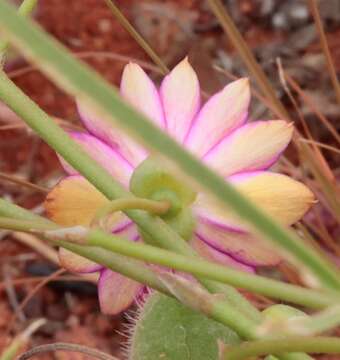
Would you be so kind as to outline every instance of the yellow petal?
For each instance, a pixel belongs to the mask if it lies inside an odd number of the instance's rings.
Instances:
[[[49,218],[58,224],[66,226],[81,225],[89,225],[91,222],[97,210],[105,205],[109,201],[84,178],[81,176],[76,175],[67,177],[58,183],[47,196],[44,205]]]
[[[282,174],[267,172],[260,172],[258,173],[239,175],[232,177],[231,180],[243,194],[266,212],[272,216],[283,225],[289,225],[293,224],[303,217],[303,216],[309,209],[315,200],[313,193],[302,183]]]
[[[293,224],[303,217],[314,202],[314,195],[305,185],[287,176],[280,174],[268,172],[253,172],[236,175],[228,178],[239,191],[269,215],[273,217],[283,225],[287,226]],[[242,220],[236,217],[232,212],[223,208],[213,199],[203,194],[199,194],[195,206],[195,211],[198,216],[206,219],[210,222],[226,228],[241,229],[247,225]]]

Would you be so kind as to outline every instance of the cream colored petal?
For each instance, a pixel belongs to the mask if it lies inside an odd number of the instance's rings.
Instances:
[[[141,67],[137,64],[133,63],[129,63],[124,68],[124,69],[121,81],[120,90],[122,95],[131,105],[144,114],[156,124],[163,129],[165,126],[163,110],[159,94],[154,84]]]
[[[88,131],[95,137],[103,141],[112,149],[120,154],[120,156],[132,166],[135,167],[146,158],[148,154],[146,150],[131,138],[122,130],[117,126],[104,119],[93,111],[90,107],[79,101],[77,101],[77,105],[81,120]]]
[[[249,80],[246,77],[229,84],[222,90],[210,98],[202,108],[194,121],[193,125],[185,142],[187,147],[200,157],[207,153],[207,152],[235,129],[243,124],[247,119],[250,96]]]
[[[185,58],[165,77],[161,85],[160,91],[165,117],[167,129],[168,133],[174,137],[180,142],[183,142],[189,130],[195,116],[199,109],[200,103],[200,91],[199,82],[196,74],[186,58]]]
[[[86,133],[74,132],[69,134],[72,139],[79,144],[84,151],[101,165],[118,181],[127,188],[129,183],[130,178],[132,174],[133,168],[117,151],[107,145],[97,138],[93,136]],[[60,157],[61,163],[68,174],[73,175],[78,174],[78,171],[73,168],[64,160]]]
[[[224,177],[232,175],[241,172],[266,169],[272,165],[278,158],[282,152],[287,146],[291,139],[293,132],[293,126],[283,121],[278,120],[276,121],[258,121],[247,124],[237,129],[229,136],[224,139],[216,146],[205,155],[204,160],[207,164],[218,171]]]

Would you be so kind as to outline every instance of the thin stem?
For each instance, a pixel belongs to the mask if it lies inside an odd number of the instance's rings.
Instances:
[[[136,30],[129,21],[115,4],[113,0],[105,0],[106,4],[110,8],[114,15],[121,24],[125,29],[143,49],[147,54],[154,62],[157,66],[158,65],[163,74],[166,74],[170,71],[161,59],[147,42]]]
[[[312,15],[314,19],[315,25],[319,34],[320,39],[320,43],[325,56],[329,73],[335,92],[338,104],[340,105],[340,86],[336,71],[333,63],[332,56],[329,49],[327,39],[323,27],[321,18],[319,13],[317,1],[315,0],[308,0],[309,5]]]
[[[47,344],[34,347],[34,348],[27,351],[19,356],[16,360],[26,360],[36,355],[41,354],[48,352],[63,351],[75,352],[79,353],[101,360],[119,360],[118,358],[110,355],[101,351],[82,345],[70,343],[63,343],[59,343]]]
[[[241,360],[253,357],[269,354],[280,354],[288,352],[326,353],[331,354],[340,353],[340,342],[339,338],[333,337],[296,337],[291,338],[286,337],[279,340],[261,340],[250,342],[246,342],[238,346],[230,347],[225,348],[223,360]]]
[[[140,198],[123,198],[121,199],[117,199],[112,201],[100,209],[98,211],[95,215],[93,222],[97,223],[103,218],[108,215],[117,211],[122,211],[130,209],[138,209],[143,210],[155,215],[163,215],[167,213],[171,206],[170,202],[166,201],[158,201]]]
[[[32,12],[36,5],[38,1],[39,0],[23,0],[18,10],[18,14],[22,16],[27,16]],[[8,47],[9,43],[7,40],[4,40],[0,42],[0,64],[3,65],[3,57],[4,57]]]
[[[76,234],[77,228],[65,228],[55,231],[48,231],[43,233],[47,238],[53,240],[60,240],[65,239],[89,246],[95,246],[100,247],[115,253],[178,270],[190,273],[196,276],[208,278],[217,281],[226,283],[236,287],[242,288],[267,296],[314,308],[321,308],[332,304],[336,304],[340,299],[339,294],[327,293],[313,290],[309,290],[293,285],[265,278],[261,276],[242,272],[219,265],[205,260],[201,260],[195,257],[191,257],[185,256],[149,245],[140,243],[129,242],[117,236],[108,234],[98,229],[87,229],[83,228]]]
[[[60,86],[90,105],[93,110],[100,113],[108,122],[108,126],[119,125],[131,134],[174,162],[180,170],[184,172],[209,193],[213,195],[225,207],[231,206],[235,213],[247,221],[262,235],[287,251],[297,260],[305,265],[315,276],[321,286],[340,289],[340,280],[339,273],[335,266],[313,249],[308,247],[303,241],[265,214],[248,200],[223,178],[219,176],[190,153],[182,148],[179,144],[120,99],[116,91],[105,83],[101,78],[83,64],[72,58],[61,46],[57,46],[48,36],[30,24],[28,20],[18,17],[6,3],[0,1],[0,27],[28,57],[39,64],[43,72],[47,74]],[[93,184],[110,199],[130,195],[94,162],[90,163],[88,158],[69,138],[57,125],[51,123],[44,113],[40,112],[38,118],[31,115],[33,110],[37,113],[28,102],[19,95],[17,89],[4,74],[0,74],[0,97],[15,111],[69,162],[72,166],[78,170]],[[169,238],[169,228],[158,218],[152,220],[151,216],[137,210],[130,210],[125,212],[148,234],[163,247],[176,246],[176,250],[189,252],[188,247],[176,233]],[[29,117],[25,112],[30,106]],[[177,242],[172,238],[177,236]],[[236,298],[235,292],[232,297]]]

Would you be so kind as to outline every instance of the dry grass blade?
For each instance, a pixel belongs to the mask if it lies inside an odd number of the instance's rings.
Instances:
[[[304,92],[296,81],[291,77],[287,74],[285,72],[285,79],[287,82],[291,87],[300,97],[311,110],[319,119],[330,132],[339,144],[340,144],[340,135],[331,123],[318,109],[311,98],[307,95]]]
[[[340,154],[340,150],[336,148],[333,146],[329,145],[313,140],[306,139],[302,138],[300,138],[299,141],[302,142],[310,144],[314,144],[319,147],[322,148],[326,149],[330,151],[334,152],[338,154]]]
[[[280,117],[283,119],[289,120],[290,116],[282,104],[275,95],[275,92],[262,69],[256,60],[254,56],[231,18],[221,0],[208,0],[209,5],[225,31],[228,35],[233,45],[236,49],[249,70],[253,75],[256,80],[258,85],[263,93],[272,103]]]
[[[48,189],[41,186],[37,185],[25,180],[20,178],[13,175],[10,175],[3,172],[0,172],[0,179],[3,180],[11,182],[24,187],[29,188],[33,190],[47,194],[49,190]]]
[[[340,106],[340,86],[334,66],[331,54],[328,45],[327,41],[323,27],[321,18],[319,12],[318,5],[316,0],[308,0],[309,5],[320,39],[320,43],[325,56],[329,73],[335,92],[338,103]]]
[[[120,10],[115,4],[113,0],[105,0],[106,4],[110,8],[117,19],[126,30],[144,50],[148,55],[154,62],[154,63],[158,65],[164,76],[170,71],[161,59],[146,41],[136,30]]]
[[[63,269],[59,269],[44,279],[33,288],[21,302],[19,306],[19,310],[23,311],[25,307],[28,303],[39,290],[43,288],[46,284],[54,280],[67,271]],[[16,321],[18,312],[16,312],[12,317],[7,327],[7,334],[9,334],[15,321]]]

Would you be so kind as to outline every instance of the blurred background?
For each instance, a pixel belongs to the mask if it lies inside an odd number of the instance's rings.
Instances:
[[[55,253],[41,248],[35,249],[30,240],[0,232],[0,349],[34,318],[43,317],[49,320],[34,336],[32,345],[56,341],[66,341],[86,344],[117,355],[121,354],[118,344],[123,341],[126,330],[122,324],[122,318],[107,317],[99,313],[94,284],[57,271]],[[306,0],[229,0],[224,2],[237,26],[270,79],[277,93],[294,119],[298,117],[277,70],[280,62],[286,74],[294,78],[315,107],[340,131],[339,111],[317,34]],[[234,77],[250,76],[205,0],[122,0],[115,3],[170,68],[187,55],[198,74],[204,91],[210,94],[220,89]],[[117,21],[103,0],[40,0],[32,17],[47,31],[114,85],[118,85],[123,66],[129,61],[139,61],[156,81],[160,80],[159,73],[146,54]],[[0,195],[26,207],[42,211],[41,204],[46,194],[44,190],[54,185],[63,174],[54,152],[30,131],[13,113],[0,104]],[[73,100],[57,88],[18,54],[11,49],[5,68],[10,77],[35,101],[65,128],[81,127]],[[340,70],[340,0],[319,0],[319,7],[336,70]],[[315,140],[336,148],[334,139],[320,122],[312,108],[296,96],[297,104]],[[333,218],[321,207],[319,213],[330,239],[318,238],[330,252],[339,255],[337,239],[340,233]],[[255,119],[267,119],[273,116],[264,104],[254,98],[250,116]],[[337,180],[340,174],[340,153],[325,150],[323,153]],[[40,355],[40,359],[84,359],[84,355],[60,352],[56,355]],[[299,279],[291,268],[283,265],[280,276],[298,284]],[[295,151],[289,148],[287,158],[302,172],[303,164],[299,163]],[[252,299],[260,308],[271,303],[266,299],[257,297]],[[26,182],[37,184],[36,188],[27,186]],[[51,275],[54,280],[45,285]],[[23,307],[19,305],[29,296]],[[309,214],[311,223],[315,214]],[[34,291],[38,283],[42,287]],[[252,87],[257,90],[253,80]]]

